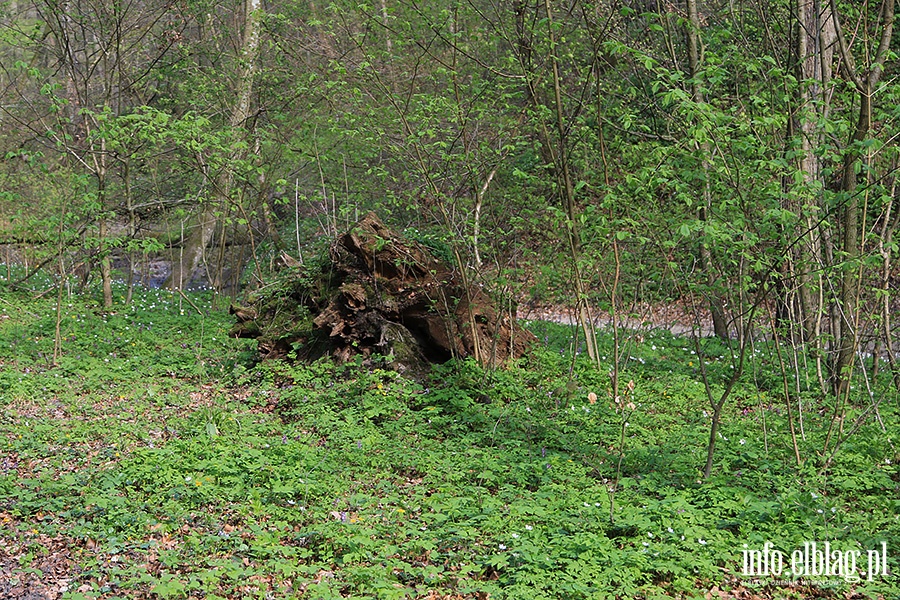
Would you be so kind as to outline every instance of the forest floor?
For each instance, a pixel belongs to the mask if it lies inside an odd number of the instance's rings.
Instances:
[[[529,325],[541,342],[531,355],[504,369],[489,372],[468,361],[438,366],[426,382],[410,381],[388,370],[322,362],[293,365],[278,361],[255,364],[253,343],[225,336],[232,323],[225,312],[210,310],[210,296],[192,295],[190,303],[165,291],[139,291],[133,304],[103,311],[94,295],[48,298],[4,294],[0,306],[0,598],[13,600],[311,598],[511,599],[645,598],[763,599],[900,597],[896,540],[900,539],[900,455],[890,432],[898,430],[898,400],[888,381],[872,381],[878,404],[858,391],[841,406],[806,389],[787,406],[774,345],[759,344],[723,408],[710,478],[702,476],[710,430],[710,393],[717,399],[734,369],[726,346],[715,339],[687,340],[662,329],[622,330],[615,367],[612,336],[600,335],[601,366],[570,353],[572,327],[535,320]],[[781,575],[753,573],[745,560],[750,550],[785,559]],[[826,542],[833,559],[828,574],[815,569]],[[836,450],[831,466],[822,471],[822,456]],[[621,383],[615,400],[611,372]],[[809,559],[792,565],[797,551]],[[797,430],[796,452],[789,432]]]

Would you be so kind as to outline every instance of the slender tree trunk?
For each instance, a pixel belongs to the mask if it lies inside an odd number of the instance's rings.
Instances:
[[[585,336],[586,349],[591,360],[597,362],[599,358],[593,319],[589,306],[587,290],[583,280],[580,264],[581,245],[578,229],[578,213],[568,156],[566,127],[562,101],[562,85],[559,70],[557,41],[554,28],[552,7],[549,0],[545,0],[545,6],[550,44],[554,99],[558,140],[558,149],[555,153],[556,159],[553,163],[556,167],[559,186],[562,191],[566,215],[566,238],[572,264],[574,284],[577,296],[576,303],[578,318]]]
[[[891,185],[891,193],[888,198],[883,219],[883,224],[878,243],[882,259],[881,288],[881,307],[883,342],[888,359],[895,387],[900,391],[900,368],[897,363],[893,340],[891,301],[892,297],[890,282],[892,271],[892,252],[891,248],[894,232],[900,223],[900,210],[892,216],[894,194],[896,190],[896,180]]]
[[[129,244],[133,244],[136,242],[137,228],[137,216],[134,206],[131,185],[131,179],[130,162],[126,159],[122,164],[121,178],[122,177],[126,208],[128,215],[128,224],[127,235]],[[132,247],[128,252],[128,266],[127,287],[125,303],[127,305],[131,304],[133,297],[135,268],[138,252]]]
[[[196,270],[202,262],[207,248],[218,226],[218,216],[224,206],[229,202],[233,185],[233,175],[230,165],[225,164],[214,185],[214,201],[204,203],[189,237],[184,243],[184,248],[175,264],[171,275],[165,284],[166,288],[180,290],[188,283]],[[246,123],[249,117],[253,82],[259,50],[261,0],[245,0],[245,26],[240,63],[240,76],[238,82],[237,99],[231,114],[230,125],[237,138],[243,139],[247,138]],[[246,154],[246,150],[234,150],[231,157],[233,163],[242,160]],[[235,144],[235,148],[246,148],[244,144]]]
[[[799,242],[793,246],[791,257],[797,282],[796,286],[799,314],[804,340],[820,346],[819,337],[816,330],[820,308],[817,291],[821,285],[820,276],[812,275],[823,262],[819,231],[814,217],[820,208],[818,193],[824,186],[821,162],[815,152],[825,141],[819,124],[828,116],[830,103],[830,85],[836,32],[830,6],[825,0],[796,0],[797,29],[795,45],[797,73],[800,83],[797,101],[797,118],[794,127],[800,136],[800,151],[797,168],[804,178],[803,196],[786,208],[797,214]]]
[[[715,336],[726,340],[729,336],[722,294],[716,290],[717,284],[712,255],[708,245],[703,241],[700,248],[702,265],[705,272],[708,290],[707,297]],[[699,104],[705,101],[699,79],[700,59],[700,46],[699,33],[701,25],[699,15],[697,0],[687,0],[688,19],[687,36],[692,101]],[[704,173],[703,200],[699,212],[699,219],[704,222],[708,220],[711,203],[710,161],[711,147],[705,139],[698,144],[701,155],[701,167]]]
[[[210,202],[206,202],[191,232],[185,241],[177,259],[173,263],[173,271],[165,285],[166,289],[181,290],[188,285],[196,270],[202,262],[205,251],[213,237],[218,221],[215,207]]]
[[[479,252],[479,239],[481,228],[481,216],[485,195],[497,171],[496,165],[490,172],[481,186],[475,185],[475,203],[473,221],[473,248],[476,265],[480,267],[483,263]]]
[[[394,94],[398,94],[398,84],[394,69],[393,46],[388,8],[386,0],[380,0],[380,8],[382,23],[384,28],[387,69],[387,74],[390,80],[390,89]]]
[[[513,7],[516,36],[514,42],[516,57],[525,80],[526,105],[536,108],[542,107],[542,103],[538,96],[535,80],[534,48],[533,35],[529,30],[527,21],[529,5],[525,0],[514,0]],[[538,149],[543,165],[549,165],[554,171],[557,167],[555,158],[548,134],[545,126],[541,126],[542,143],[538,144]]]
[[[843,233],[842,237],[843,257],[843,264],[840,282],[840,333],[836,357],[832,375],[835,393],[842,396],[849,381],[859,337],[858,330],[858,302],[857,291],[859,278],[857,260],[860,254],[860,207],[856,173],[857,163],[860,159],[858,152],[853,146],[866,139],[871,125],[871,96],[867,93],[859,93],[861,104],[857,126],[846,153],[842,172],[843,182],[842,189],[847,196],[842,218]]]
[[[107,157],[105,140],[101,140],[99,152],[95,154],[95,169],[98,185],[98,200],[100,211],[98,227],[100,267],[104,308],[112,308],[113,302],[111,284],[111,266],[107,243],[108,225],[106,211],[107,206],[106,195]]]
[[[832,389],[839,396],[843,396],[848,388],[858,342],[858,326],[859,319],[858,292],[859,280],[857,260],[860,253],[861,211],[857,186],[857,173],[859,165],[865,158],[861,149],[862,143],[867,139],[872,128],[873,97],[884,70],[884,66],[889,54],[894,22],[895,0],[884,0],[881,12],[881,37],[874,57],[864,73],[858,70],[850,47],[842,31],[835,0],[830,0],[838,46],[845,68],[857,93],[859,104],[859,112],[856,126],[845,149],[841,188],[845,195],[845,205],[841,216],[843,261],[839,291],[840,313],[839,318],[840,332],[837,338],[837,350],[831,374]]]
[[[104,308],[112,308],[113,302],[111,284],[111,264],[107,249],[106,235],[108,235],[107,226],[107,218],[104,216],[100,218],[98,234],[100,239],[100,267]]]

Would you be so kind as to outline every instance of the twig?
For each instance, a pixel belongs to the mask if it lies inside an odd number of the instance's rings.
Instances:
[[[186,301],[197,311],[198,315],[203,316],[202,310],[188,297],[185,294],[181,289],[178,289],[178,292],[182,298]]]

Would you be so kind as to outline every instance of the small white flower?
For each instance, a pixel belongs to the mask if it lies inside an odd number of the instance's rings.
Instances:
[[[811,497],[814,499],[818,498],[818,496],[815,492],[811,492]]]
[[[740,445],[744,445],[746,444],[746,440],[745,439],[742,439],[738,441]]]
[[[513,532],[512,537],[515,539],[519,538],[519,534],[515,533],[514,534]]]
[[[502,551],[507,549],[506,545],[503,544],[499,544],[498,548]]]
[[[667,530],[670,533],[674,533],[674,530],[670,527],[668,527]]]
[[[526,525],[525,528],[526,530],[530,531],[534,528],[530,525]]]
[[[701,538],[698,538],[698,543],[701,545],[706,545],[707,543],[706,541]]]
[[[653,538],[654,536],[652,532],[647,532],[647,535],[649,538]]]

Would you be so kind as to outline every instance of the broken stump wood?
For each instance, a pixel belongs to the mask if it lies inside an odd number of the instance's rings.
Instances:
[[[298,358],[312,359],[328,354],[344,362],[354,356],[383,355],[400,371],[423,372],[428,364],[456,358],[474,357],[487,366],[498,365],[509,358],[522,356],[535,338],[514,321],[515,307],[502,308],[479,286],[467,285],[458,270],[436,258],[423,244],[403,238],[382,223],[374,213],[369,213],[331,245],[329,259],[318,273],[304,273],[305,267],[287,264],[273,283],[248,296],[248,306],[231,307],[237,321],[231,335],[256,338],[262,358],[284,357],[294,352]]]

